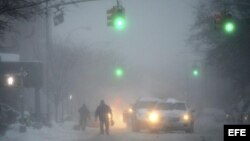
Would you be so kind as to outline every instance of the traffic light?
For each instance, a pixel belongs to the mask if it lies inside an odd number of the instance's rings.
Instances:
[[[106,13],[107,13],[107,25],[109,26],[113,26],[113,20],[114,14],[116,10],[116,6],[114,6],[110,9],[108,9]]]
[[[107,25],[109,26],[113,26],[115,29],[120,30],[124,30],[126,26],[125,10],[124,9],[122,6],[113,6],[111,9],[107,10]]]
[[[216,25],[216,27],[223,31],[223,32],[227,34],[231,34],[235,32],[236,28],[236,25],[232,17],[232,14],[227,11],[223,11],[223,12],[218,13],[214,15],[214,21]]]
[[[64,14],[62,10],[63,9],[59,9],[59,10],[55,12],[55,14],[53,18],[54,22],[55,27],[56,26],[64,22]]]
[[[118,67],[119,68],[115,68],[114,73],[114,75],[118,78],[119,78],[123,77],[124,73],[124,70],[122,68]]]
[[[120,8],[119,7],[114,15],[113,24],[115,29],[120,30],[121,30],[125,29],[126,25],[126,20],[125,16],[124,9],[125,8],[121,7]]]
[[[229,34],[234,32],[235,30],[235,26],[236,26],[234,22],[232,20],[228,20],[224,22],[223,28],[224,32],[229,33]]]
[[[199,70],[198,69],[194,69],[192,73],[194,77],[195,76],[198,76],[199,74]]]
[[[200,70],[197,66],[193,66],[192,72],[192,76],[197,77],[200,75]]]

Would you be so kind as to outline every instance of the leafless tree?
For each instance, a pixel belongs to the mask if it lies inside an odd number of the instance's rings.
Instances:
[[[11,24],[15,21],[18,20],[22,20],[26,21],[30,19],[36,12],[37,14],[37,9],[40,8],[42,3],[46,2],[46,0],[1,0],[0,3],[0,35],[4,35],[3,34],[5,30],[10,30],[13,25]]]

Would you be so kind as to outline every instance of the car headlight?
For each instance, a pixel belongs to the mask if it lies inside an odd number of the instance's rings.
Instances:
[[[184,114],[182,118],[184,121],[190,121],[191,118],[189,114]]]
[[[155,112],[151,112],[150,114],[149,112],[149,121],[153,123],[155,123],[159,121],[159,114]]]
[[[246,121],[248,120],[248,116],[246,114],[244,117],[245,122]]]
[[[133,109],[131,108],[129,108],[128,111],[129,113],[133,113]]]
[[[111,118],[111,114],[109,112],[108,117],[110,120]]]

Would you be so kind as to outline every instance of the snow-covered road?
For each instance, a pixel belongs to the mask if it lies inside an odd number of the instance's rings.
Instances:
[[[28,128],[26,133],[18,133],[18,125],[13,125],[10,130],[6,132],[5,136],[0,136],[0,141],[167,141],[165,140],[172,141],[223,141],[223,123],[224,121],[223,116],[220,111],[211,109],[207,109],[198,115],[195,120],[194,127],[194,133],[190,134],[178,131],[179,132],[172,132],[150,133],[145,131],[138,133],[131,132],[129,129],[123,128],[111,128],[111,135],[99,135],[99,128],[89,128],[85,131],[77,130],[72,129],[76,123],[72,122],[57,123],[53,123],[53,125],[51,128],[47,127],[43,127],[42,129],[36,129]]]
[[[13,127],[13,129],[7,132],[5,136],[0,137],[0,141],[167,141],[165,140],[174,141],[219,141],[223,140],[222,128],[222,124],[217,124],[212,121],[208,119],[203,118],[202,120],[198,120],[195,125],[195,133],[191,134],[183,133],[185,132],[151,133],[146,132],[134,133],[127,129],[123,129],[113,128],[111,130],[111,135],[99,135],[99,130],[96,128],[87,128],[86,132],[73,130],[74,122],[66,122],[62,124],[56,124],[51,128],[44,127],[40,130],[34,129],[28,129],[26,133],[19,133],[17,128]]]
[[[152,134],[147,132],[137,133],[133,133],[129,131],[123,130],[115,130],[117,131],[113,131],[113,134],[108,136],[102,135],[98,135],[96,134],[87,140],[86,141],[166,141],[166,140],[173,141],[206,141],[204,140],[211,141],[220,141],[223,139],[218,136],[208,135],[200,135],[195,133],[195,134],[177,133],[166,133]],[[77,141],[85,141],[80,139],[78,140],[74,140]]]

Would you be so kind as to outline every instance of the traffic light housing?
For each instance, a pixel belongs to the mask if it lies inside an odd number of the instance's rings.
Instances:
[[[107,10],[107,25],[110,26],[111,26],[118,30],[122,30],[125,29],[126,25],[125,10],[122,6],[113,6],[111,9]]]
[[[223,33],[230,34],[234,33],[236,29],[236,25],[232,17],[232,14],[227,11],[223,11],[223,12],[218,13],[214,15],[214,20],[216,27],[217,28],[223,31]]]
[[[109,26],[113,26],[113,20],[114,14],[116,11],[116,6],[114,6],[110,9],[108,9],[106,13],[107,13],[107,25]]]

